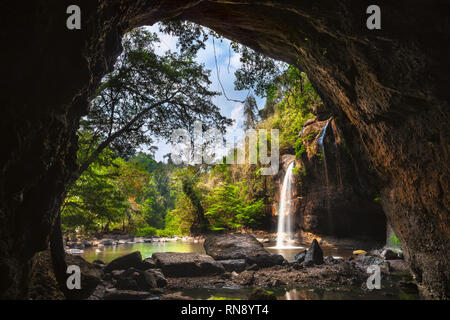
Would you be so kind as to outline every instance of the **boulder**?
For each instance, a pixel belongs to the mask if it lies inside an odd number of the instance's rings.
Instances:
[[[157,288],[157,284],[156,279],[153,273],[148,272],[133,268],[129,268],[129,269],[122,273],[119,276],[115,286],[117,289],[124,290],[146,291],[150,291],[152,289]]]
[[[272,254],[264,253],[246,257],[245,261],[246,261],[247,265],[251,265],[255,264],[259,267],[262,268],[271,267],[277,265],[282,265],[285,260],[282,255],[276,254]]]
[[[80,267],[81,275],[81,290],[73,290],[74,294],[80,299],[83,299],[89,297],[95,289],[101,282],[103,275],[103,271],[95,265],[88,262],[79,256],[70,255],[66,255],[66,259],[67,265],[75,265]]]
[[[160,269],[150,269],[145,271],[150,274],[155,278],[156,282],[158,288],[162,288],[166,286],[167,286],[167,281]]]
[[[205,254],[195,253],[181,253],[166,252],[162,253],[154,253],[152,257],[158,268],[160,268],[163,274],[168,277],[189,277],[213,275],[221,274],[225,272],[224,267],[210,256]]]
[[[154,260],[151,258],[148,258],[144,259],[142,263],[143,269],[143,270],[154,269],[156,268],[156,264]]]
[[[301,263],[305,260],[305,255],[306,257],[307,250],[304,250],[294,255],[294,262]]]
[[[135,252],[119,257],[109,263],[105,268],[105,272],[110,272],[114,270],[126,270],[132,267],[136,268],[137,269],[143,269],[142,257],[140,252],[139,251],[135,251]]]
[[[261,243],[254,237],[248,234],[222,234],[218,235],[208,235],[204,243],[205,252],[216,260],[225,260],[244,259],[250,256],[268,254]]]
[[[245,270],[247,264],[245,259],[236,259],[232,260],[221,260],[219,261],[227,272],[241,272]]]
[[[314,239],[310,247],[307,251],[305,256],[304,263],[310,265],[312,261],[313,264],[319,265],[324,263],[322,250],[319,245],[316,239]]]

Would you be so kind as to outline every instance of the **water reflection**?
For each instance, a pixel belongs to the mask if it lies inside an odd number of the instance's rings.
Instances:
[[[358,287],[347,287],[325,288],[288,287],[267,288],[275,293],[277,300],[386,300],[409,299],[420,299],[417,294],[407,295],[395,287],[385,288],[381,290],[365,291]],[[253,288],[194,288],[183,290],[181,294],[191,298],[201,300],[216,299],[218,298],[228,300],[242,299],[243,300],[247,299]]]
[[[91,262],[97,259],[101,260],[106,263],[111,261],[120,256],[131,253],[135,251],[140,251],[142,256],[144,259],[149,257],[156,252],[196,252],[203,253],[205,252],[202,243],[175,241],[177,242],[160,242],[146,243],[124,244],[120,244],[113,246],[106,246],[100,249],[98,248],[86,248],[81,256],[90,262]]]

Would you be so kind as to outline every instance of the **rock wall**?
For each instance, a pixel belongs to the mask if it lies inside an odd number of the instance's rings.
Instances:
[[[120,36],[133,27],[175,17],[200,23],[266,54],[290,63],[298,63],[307,74],[329,108],[342,115],[342,121],[355,138],[345,138],[348,144],[359,151],[358,157],[377,172],[376,184],[380,192],[382,205],[390,223],[405,246],[406,257],[416,275],[431,297],[449,298],[450,269],[449,174],[449,130],[450,124],[448,98],[450,39],[449,3],[445,1],[377,1],[382,10],[382,30],[370,31],[365,25],[368,1],[352,0],[283,1],[213,0],[159,1],[113,0],[53,1],[11,2],[1,7],[2,41],[8,44],[8,50],[4,50],[5,71],[2,78],[1,120],[2,143],[0,195],[0,298],[18,298],[25,297],[33,255],[45,247],[64,186],[75,168],[76,134],[79,117],[87,112],[89,97],[120,51]],[[66,7],[77,3],[82,9],[82,31],[68,31],[65,27]]]
[[[368,180],[370,175],[360,167],[360,162],[354,158],[346,144],[342,134],[334,119],[320,121],[316,118],[315,122],[309,122],[302,132],[300,137],[304,142],[305,150],[296,164],[299,174],[299,192],[302,196],[300,206],[298,206],[299,226],[303,231],[336,237],[352,238],[371,241],[383,245],[386,238],[386,219],[375,190]]]

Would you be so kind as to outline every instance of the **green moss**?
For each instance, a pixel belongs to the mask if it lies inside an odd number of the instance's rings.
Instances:
[[[392,246],[397,246],[401,247],[401,243],[397,236],[393,233],[390,234],[392,235],[390,235],[388,240],[388,244]]]

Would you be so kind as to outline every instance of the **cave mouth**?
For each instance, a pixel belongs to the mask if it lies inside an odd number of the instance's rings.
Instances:
[[[2,32],[12,48],[8,54],[17,67],[7,69],[9,82],[5,84],[5,115],[2,119],[2,131],[11,139],[3,146],[8,156],[2,160],[1,192],[2,200],[0,261],[1,277],[1,298],[19,298],[25,296],[33,255],[45,248],[66,183],[76,169],[75,157],[77,145],[75,133],[81,115],[87,111],[88,100],[119,53],[121,34],[134,27],[174,17],[196,22],[275,58],[291,63],[299,61],[326,104],[333,109],[343,124],[341,130],[353,155],[357,155],[380,192],[377,196],[395,233],[404,245],[405,256],[417,281],[429,297],[448,298],[449,234],[447,190],[449,174],[447,145],[449,122],[446,89],[449,66],[448,55],[446,19],[441,13],[448,12],[447,4],[426,3],[396,4],[382,3],[384,25],[381,30],[368,30],[361,16],[366,17],[366,3],[331,4],[327,1],[317,1],[313,6],[282,1],[276,4],[264,2],[257,4],[188,1],[182,7],[169,1],[162,6],[157,1],[153,3],[121,4],[106,2],[101,6],[91,2],[81,4],[85,7],[86,27],[80,32],[68,32],[60,16],[65,4],[33,4],[25,14],[18,4],[11,4]],[[17,85],[24,81],[43,84],[30,90],[26,96]],[[45,30],[49,32],[36,32],[30,42],[19,42],[16,37],[29,39],[29,30]],[[37,52],[26,61],[16,52]],[[44,13],[46,20],[38,19]]]

